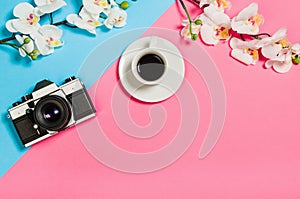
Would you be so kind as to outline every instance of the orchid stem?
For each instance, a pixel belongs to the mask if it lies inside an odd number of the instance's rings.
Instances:
[[[10,41],[16,39],[15,36],[15,34],[12,34],[12,36],[4,39],[0,40],[0,44],[4,44],[5,42]]]
[[[0,44],[12,47],[13,48],[18,50],[19,46],[15,44],[5,42],[1,42]]]
[[[78,27],[68,24],[68,21],[66,20],[62,20],[64,21],[57,22],[52,24],[52,25],[57,26],[63,25],[71,28],[76,28]]]
[[[81,7],[79,8],[78,15],[83,8],[83,5],[81,5]]]
[[[65,20],[59,22],[53,23],[53,16],[51,12],[50,15],[50,21],[52,25],[57,26],[63,25],[71,28],[77,28],[77,26],[75,26],[68,24],[68,22],[69,21]],[[83,8],[83,4],[79,9],[78,13],[78,15]]]
[[[200,1],[198,0],[189,0],[199,5],[200,3]]]
[[[258,40],[259,40],[263,39],[259,36],[266,36],[271,37],[271,35],[267,33],[260,33],[262,34],[253,35],[249,35],[252,37]]]
[[[50,23],[52,26],[53,22],[53,13],[50,13],[49,15],[50,19]]]
[[[185,12],[188,18],[189,23],[190,27],[189,25],[191,36],[193,34],[192,31],[192,21],[190,15],[186,6],[183,1],[184,0],[179,0],[181,4],[181,5]]]
[[[243,35],[244,34],[240,34],[241,39],[244,41],[246,41]]]

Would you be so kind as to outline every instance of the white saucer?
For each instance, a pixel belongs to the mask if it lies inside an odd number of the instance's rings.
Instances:
[[[157,84],[153,85],[145,85],[139,82],[134,76],[131,70],[131,63],[133,58],[137,52],[149,47],[149,44],[153,36],[151,37],[145,37],[137,40],[129,45],[122,55],[119,64],[118,70],[121,83],[127,92],[132,96],[137,99],[141,101],[148,102],[159,102],[164,100],[170,97],[178,90],[184,79],[185,68],[184,63],[183,57],[178,49],[174,44],[167,40],[160,37],[155,36],[157,41],[155,47],[160,53],[164,54],[168,62],[168,66],[166,70],[162,80]]]

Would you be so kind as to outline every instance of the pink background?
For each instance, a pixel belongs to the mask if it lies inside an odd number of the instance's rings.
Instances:
[[[224,129],[220,139],[213,151],[203,161],[196,158],[209,122],[209,108],[201,109],[201,126],[193,144],[181,158],[169,167],[156,172],[138,175],[123,173],[113,170],[101,164],[90,155],[82,145],[74,128],[34,146],[0,180],[0,198],[148,198],[286,198],[300,198],[300,144],[300,126],[298,121],[300,117],[300,89],[299,66],[294,66],[289,73],[282,75],[263,68],[263,62],[259,62],[256,66],[247,67],[229,57],[230,49],[228,44],[220,44],[215,47],[210,47],[200,44],[205,48],[220,70],[225,85],[227,96],[227,114]],[[296,17],[297,7],[297,0],[277,1],[267,1],[259,0],[259,11],[265,18],[265,24],[261,27],[262,32],[274,33],[278,29],[284,26],[288,27],[288,37],[291,42],[300,42]],[[144,144],[133,143],[128,137],[120,137],[120,133],[115,132],[108,137],[117,145],[126,149],[141,152],[149,151],[161,147],[167,139],[157,139],[152,146],[150,142]],[[174,29],[179,29],[180,22],[183,17],[178,11],[178,7],[175,3],[153,26]],[[192,84],[203,107],[209,106],[209,96],[201,77],[193,75],[193,68],[187,68],[186,79]],[[110,87],[116,80],[116,63],[105,73],[101,80],[103,88],[109,90],[103,94],[103,100],[111,97]],[[242,1],[232,0],[232,8],[228,13],[232,16],[253,1],[248,0]],[[139,107],[135,113],[137,118],[142,114],[145,107]],[[192,16],[197,16],[197,8],[191,4],[189,7],[195,11]],[[108,104],[102,103],[98,107],[105,109]],[[139,122],[143,124],[149,118],[142,118]],[[171,131],[169,135],[160,135],[173,137]]]

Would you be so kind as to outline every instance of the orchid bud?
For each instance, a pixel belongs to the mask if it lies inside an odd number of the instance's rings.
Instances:
[[[123,1],[120,5],[121,8],[125,10],[129,7],[129,2],[127,1]]]
[[[33,53],[31,54],[36,55],[40,54],[39,50],[36,49],[31,52]]]
[[[296,65],[300,64],[300,57],[297,55],[293,57],[293,60],[294,64],[298,64]]]
[[[198,39],[198,35],[196,34],[192,34],[191,37],[193,41],[194,39],[194,41]]]
[[[31,40],[30,38],[26,37],[23,42],[25,43],[23,44],[29,44]]]
[[[202,21],[199,19],[198,19],[193,22],[197,25],[202,25]]]
[[[38,56],[36,55],[32,55],[30,56],[32,60],[36,60]]]

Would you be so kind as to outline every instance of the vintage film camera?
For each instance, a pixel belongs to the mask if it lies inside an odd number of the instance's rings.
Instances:
[[[32,93],[22,97],[22,101],[15,102],[12,108],[8,110],[11,119],[24,146],[27,147],[51,136],[69,127],[84,121],[94,116],[96,111],[90,99],[83,83],[77,78],[73,76],[66,79],[64,84],[58,87],[56,84],[48,80],[44,80],[37,83]]]

